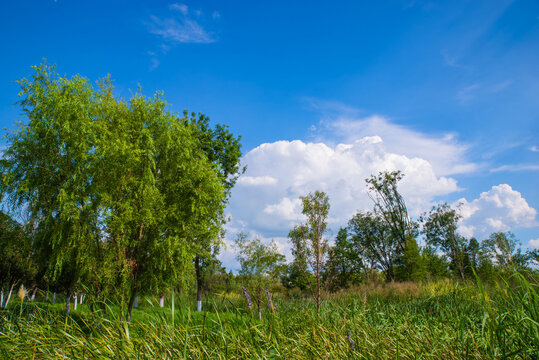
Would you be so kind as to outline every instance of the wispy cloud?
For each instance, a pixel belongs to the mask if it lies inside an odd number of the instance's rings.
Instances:
[[[202,11],[197,9],[190,9],[186,4],[178,3],[174,3],[168,6],[168,13],[164,15],[150,15],[150,21],[145,22],[147,28],[150,33],[156,35],[162,40],[156,51],[149,51],[150,59],[149,72],[156,69],[160,66],[159,54],[163,55],[168,53],[170,49],[179,44],[184,43],[192,43],[205,44],[217,41],[215,34],[207,30],[202,24],[204,19],[208,20],[208,17],[204,17]],[[221,16],[218,12],[214,11],[211,15],[211,19],[215,20]]]
[[[529,149],[530,151],[535,152],[539,152],[539,147],[534,145],[535,146],[531,146]]]
[[[160,37],[164,40],[170,43],[212,43],[218,39],[212,33],[207,31],[194,17],[200,17],[201,13],[200,10],[190,11],[187,5],[183,4],[173,4],[168,7],[172,11],[171,16],[162,18],[154,15],[150,16],[151,21],[148,26],[150,32]]]
[[[324,115],[332,114],[347,115],[356,115],[360,113],[360,109],[343,103],[338,101],[327,100],[311,97],[302,97],[300,100],[306,104],[309,110],[313,110],[321,113]]]
[[[462,102],[466,102],[472,100],[475,96],[476,91],[481,87],[478,83],[474,83],[476,84],[469,85],[462,88],[457,92],[457,98]]]
[[[172,4],[168,7],[171,9],[180,11],[184,16],[187,16],[189,11],[188,10],[188,6],[184,4]]]
[[[157,58],[153,57],[152,59],[151,57],[151,63],[149,69],[151,71],[152,71],[159,67],[160,63],[160,62]]]
[[[469,67],[465,66],[460,63],[459,62],[459,57],[452,55],[446,50],[445,49],[440,52],[443,58],[444,62],[447,66],[456,68],[465,69],[469,69]]]
[[[511,165],[504,165],[490,170],[491,173],[498,172],[511,172],[530,171],[535,171],[539,170],[539,165],[533,164],[513,164]]]
[[[513,82],[513,81],[508,80],[506,81],[505,81],[492,85],[490,91],[494,93],[497,93],[504,90],[510,86]]]

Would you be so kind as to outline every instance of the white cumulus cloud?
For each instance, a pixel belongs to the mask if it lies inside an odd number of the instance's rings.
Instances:
[[[328,137],[336,137],[342,142],[351,143],[360,138],[376,136],[382,138],[387,151],[413,158],[418,157],[429,162],[437,175],[446,176],[472,172],[477,169],[477,165],[467,160],[466,156],[470,146],[458,142],[455,134],[450,133],[439,136],[428,135],[391,122],[386,117],[375,115],[363,118],[347,115],[339,115],[336,119],[326,122],[322,122],[321,127],[322,135],[318,138],[328,143]]]
[[[256,186],[273,185],[277,183],[277,179],[271,176],[243,176],[238,179],[237,183],[238,185],[251,186]]]
[[[537,239],[533,239],[529,240],[528,244],[526,245],[530,248],[537,249],[539,249],[539,238]]]
[[[469,237],[473,236],[480,237],[486,237],[489,233],[501,231],[504,232],[517,228],[537,226],[536,216],[538,212],[529,205],[520,192],[512,189],[512,187],[506,184],[502,184],[494,186],[488,191],[481,193],[479,198],[469,201],[463,198],[457,201],[456,204],[460,204],[460,213],[462,217],[461,223],[459,228],[462,235]]]
[[[291,227],[302,220],[300,197],[316,190],[323,190],[329,195],[331,204],[330,219],[333,225],[342,226],[358,210],[372,209],[372,202],[367,193],[365,179],[383,170],[400,170],[406,175],[400,184],[400,188],[405,197],[411,213],[417,215],[437,196],[443,195],[459,190],[456,180],[437,175],[429,162],[418,157],[410,157],[388,151],[381,136],[365,137],[350,144],[340,144],[333,146],[322,143],[311,143],[298,140],[262,144],[245,155],[242,161],[248,167],[245,176],[241,177],[233,191],[229,210],[234,220],[243,222],[251,228],[267,237],[285,235]]]

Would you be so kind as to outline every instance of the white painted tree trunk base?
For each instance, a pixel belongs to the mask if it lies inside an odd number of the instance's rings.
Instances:
[[[69,316],[70,312],[70,304],[72,295],[71,294],[66,297],[66,312]]]
[[[52,304],[55,304],[56,300],[56,292],[53,292],[52,300]]]
[[[197,300],[197,312],[201,312],[202,310],[202,302],[201,300]]]
[[[160,296],[159,301],[159,303],[160,307],[164,307],[164,296]]]
[[[12,287],[11,285],[10,290],[6,299],[4,303],[3,302],[3,307],[6,308],[7,308],[8,305],[12,294],[13,289],[15,285],[16,284],[12,284]]]
[[[138,304],[139,300],[138,294],[136,297],[135,295],[134,303],[133,307],[136,308],[138,308]]]

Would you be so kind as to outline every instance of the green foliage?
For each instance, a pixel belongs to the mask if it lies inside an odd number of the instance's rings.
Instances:
[[[289,232],[288,237],[292,245],[291,253],[294,258],[291,264],[287,265],[285,273],[282,278],[282,282],[285,287],[290,288],[298,287],[299,289],[303,291],[311,287],[313,280],[313,276],[308,270],[307,258],[309,249],[307,248],[308,228],[305,224],[296,226]]]
[[[369,195],[374,203],[374,211],[382,217],[385,223],[391,230],[392,235],[396,242],[398,251],[403,252],[408,238],[415,238],[417,235],[417,225],[409,218],[404,199],[397,189],[397,183],[405,176],[399,171],[392,172],[380,172],[377,176],[373,175],[366,180],[369,188]]]
[[[424,259],[421,255],[419,247],[416,240],[413,237],[407,240],[402,256],[400,258],[395,270],[396,274],[396,279],[400,281],[422,281],[426,279],[427,275]]]
[[[231,133],[226,125],[217,124],[212,130],[209,124],[210,118],[200,113],[199,112],[198,117],[193,112],[189,118],[186,111],[184,111],[184,121],[192,126],[201,151],[205,154],[208,160],[215,166],[219,179],[225,190],[225,196],[222,197],[223,204],[226,205],[230,196],[230,192],[236,181],[239,175],[245,171],[245,167],[241,168],[240,162],[241,152],[240,136],[236,137]],[[197,300],[201,300],[203,290],[218,263],[217,256],[219,252],[221,244],[221,240],[224,236],[224,231],[218,234],[213,231],[209,231],[205,234],[203,231],[196,234],[193,239],[193,244],[196,248],[195,251],[196,255],[194,260],[197,292]],[[226,219],[221,218],[221,222],[224,223]]]
[[[44,64],[33,68],[35,72],[30,78],[19,80],[22,111],[28,120],[7,136],[8,145],[0,162],[0,191],[13,209],[23,209],[28,212],[35,253],[39,254],[40,276],[54,287],[63,287],[69,294],[83,283],[99,296],[114,292],[116,297],[134,299],[138,292],[159,291],[173,283],[179,285],[188,278],[182,274],[192,269],[192,259],[200,249],[194,239],[208,239],[208,246],[219,242],[227,196],[239,170],[239,138],[235,138],[225,126],[219,125],[214,129],[208,129],[209,119],[201,114],[198,119],[182,118],[168,112],[161,93],[149,99],[137,93],[127,101],[115,98],[110,78],[102,79],[95,88],[80,76],[69,78],[58,76],[54,67]]]
[[[484,240],[482,244],[482,249],[485,255],[495,260],[502,271],[506,271],[512,268],[523,268],[526,264],[526,258],[521,254],[520,249],[516,249],[517,245],[517,241],[513,233],[509,232],[504,233],[502,232],[491,233],[488,239]]]
[[[466,264],[470,262],[468,255],[468,249],[473,257],[477,250],[475,242],[471,244],[469,250],[466,239],[461,236],[457,233],[458,222],[460,218],[455,209],[452,209],[446,202],[431,209],[428,215],[422,217],[423,226],[422,230],[428,244],[436,247],[440,249],[449,256],[452,271],[463,279],[464,279],[466,271]]]
[[[31,239],[26,228],[0,210],[0,288],[7,298],[8,292],[13,289],[19,282],[29,284],[34,278],[37,272]],[[5,304],[0,303],[0,308]],[[5,297],[1,301],[6,302]]]
[[[241,154],[241,136],[236,137],[231,133],[227,125],[218,124],[212,129],[209,125],[210,118],[199,112],[198,117],[193,113],[188,119],[186,110],[184,112],[184,117],[188,122],[196,127],[196,134],[201,148],[208,158],[209,161],[217,165],[219,170],[219,175],[227,191],[227,197],[230,196],[230,191],[239,176],[245,171],[245,167],[242,168],[240,162]]]
[[[264,297],[264,287],[269,284],[274,282],[279,279],[285,267],[285,257],[278,252],[277,244],[273,241],[268,245],[264,244],[259,238],[249,239],[247,233],[239,233],[235,241],[235,245],[238,250],[237,258],[241,266],[240,273],[244,280],[249,293],[254,299],[258,306],[258,312],[260,318],[261,304]]]
[[[394,237],[391,228],[384,218],[375,212],[358,212],[349,221],[348,226],[348,230],[351,236],[351,241],[357,254],[359,254],[365,263],[370,263],[384,271],[387,281],[391,281],[395,280],[395,271],[394,266],[398,261],[401,254],[398,238]]]
[[[44,64],[33,68],[36,72],[29,78],[18,81],[21,88],[21,109],[29,121],[25,124],[20,123],[17,130],[7,135],[8,146],[0,163],[0,171],[2,175],[2,190],[12,208],[21,208],[28,212],[34,233],[35,251],[39,254],[40,273],[50,281],[58,283],[70,292],[87,269],[94,244],[91,240],[98,231],[98,203],[94,173],[96,156],[95,147],[99,130],[97,96],[86,80],[78,76],[71,79],[57,76],[53,67]]]
[[[422,249],[422,253],[423,261],[425,265],[427,273],[427,277],[430,279],[435,279],[446,278],[450,276],[449,269],[449,263],[447,260],[445,255],[440,256],[436,253],[436,249],[433,247],[428,245]]]
[[[362,280],[366,280],[369,271],[368,267],[364,264],[362,255],[352,240],[348,235],[346,228],[341,228],[338,233],[336,238],[335,245],[330,250],[329,260],[326,266],[326,278],[325,282],[329,290],[332,291],[343,288],[347,288],[353,285],[358,285]]]

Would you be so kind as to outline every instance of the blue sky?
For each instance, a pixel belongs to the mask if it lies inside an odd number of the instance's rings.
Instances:
[[[539,245],[539,227],[535,209],[539,209],[539,17],[538,1],[453,1],[301,2],[203,1],[193,2],[137,1],[92,1],[38,0],[3,3],[1,17],[0,124],[8,129],[21,117],[16,106],[18,87],[13,81],[31,73],[30,66],[40,63],[42,58],[57,64],[60,74],[80,74],[92,80],[111,74],[119,96],[128,97],[140,84],[147,95],[162,89],[172,111],[201,111],[217,122],[229,124],[234,133],[241,134],[248,171],[231,198],[229,236],[243,228],[268,239],[275,238],[286,252],[286,234],[290,225],[299,220],[297,197],[318,187],[328,192],[333,201],[332,225],[334,234],[353,211],[370,207],[362,188],[369,172],[400,167],[407,170],[408,184],[402,184],[416,214],[438,201],[465,202],[463,233],[481,237],[493,230],[513,230],[524,246]],[[231,249],[223,259],[233,266]]]

